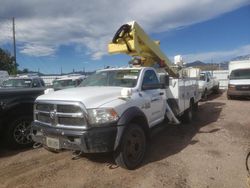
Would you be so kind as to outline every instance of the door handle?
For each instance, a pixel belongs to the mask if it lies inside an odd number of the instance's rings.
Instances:
[[[154,102],[160,100],[160,98],[154,97],[156,98],[152,98],[151,101],[152,102]]]
[[[159,95],[164,95],[164,92],[160,92]]]

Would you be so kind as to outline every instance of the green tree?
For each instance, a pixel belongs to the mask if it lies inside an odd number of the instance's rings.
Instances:
[[[9,74],[15,74],[16,72],[16,68],[14,64],[14,58],[15,57],[11,56],[10,52],[9,52],[6,50],[0,48],[0,70],[4,70],[8,71]]]

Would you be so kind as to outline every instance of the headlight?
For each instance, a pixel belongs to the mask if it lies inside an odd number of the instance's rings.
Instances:
[[[88,119],[90,124],[93,125],[97,125],[101,124],[110,123],[117,121],[119,117],[115,110],[112,108],[102,108],[98,109],[89,109],[87,110],[89,119]]]
[[[231,84],[229,84],[228,87],[228,89],[233,90],[237,89],[236,88],[236,86]]]

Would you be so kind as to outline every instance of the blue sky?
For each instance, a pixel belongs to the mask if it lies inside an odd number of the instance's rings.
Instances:
[[[174,55],[181,54],[186,62],[191,62],[196,60],[200,60],[208,63],[213,62],[219,62],[230,59],[239,55],[250,54],[250,6],[249,1],[241,0],[218,4],[216,1],[210,0],[208,4],[197,5],[196,0],[190,0],[188,3],[176,4],[169,7],[162,2],[162,6],[157,6],[148,16],[148,8],[153,5],[148,1],[144,7],[136,9],[136,5],[123,12],[118,12],[122,15],[110,19],[114,14],[111,12],[104,16],[101,14],[103,5],[109,7],[108,3],[100,5],[98,3],[93,5],[97,10],[100,9],[100,16],[97,12],[93,13],[91,7],[86,10],[84,14],[79,12],[73,8],[69,10],[64,7],[48,10],[46,2],[40,6],[42,12],[46,7],[46,16],[39,12],[33,12],[31,7],[37,5],[31,3],[20,6],[24,10],[16,14],[17,50],[17,60],[20,69],[27,68],[34,71],[39,70],[44,73],[60,73],[62,67],[63,72],[68,72],[82,70],[90,71],[108,66],[126,66],[130,57],[123,55],[108,55],[106,49],[107,42],[111,40],[113,35],[119,26],[130,20],[137,20],[151,37],[153,39],[161,41],[161,47],[168,57],[173,59]],[[10,30],[11,26],[9,21],[5,21],[0,28],[5,35],[0,36],[0,46],[11,50]],[[0,9],[0,17],[11,17],[10,13],[16,7],[12,7],[9,11]],[[133,11],[133,9],[137,10],[138,14],[127,16],[128,12]],[[143,13],[151,18],[142,17]],[[121,6],[118,2],[115,6],[119,7]],[[178,13],[183,8],[182,14]],[[90,17],[85,18],[86,14]],[[56,17],[53,17],[57,11]]]

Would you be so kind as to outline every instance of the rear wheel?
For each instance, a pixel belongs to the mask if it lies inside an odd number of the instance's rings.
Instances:
[[[190,107],[185,111],[182,117],[182,122],[184,123],[188,123],[192,122],[193,118],[194,110],[194,104],[191,100],[190,105]]]
[[[123,168],[127,169],[132,170],[139,166],[143,160],[145,156],[146,150],[146,138],[145,131],[139,125],[135,124],[130,124],[126,129],[122,137],[122,139],[120,145],[115,153],[115,162],[120,166]]]
[[[8,145],[15,148],[18,147],[22,148],[23,147],[27,147],[32,145],[33,143],[33,141],[31,137],[31,127],[32,117],[28,116],[19,116],[13,119],[8,126],[8,128],[6,134],[6,138]]]

